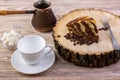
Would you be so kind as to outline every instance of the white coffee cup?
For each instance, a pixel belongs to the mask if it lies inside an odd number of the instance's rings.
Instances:
[[[48,45],[50,44],[46,44],[46,42],[44,38],[38,35],[29,35],[27,36],[26,36],[20,39],[17,44],[17,48],[20,52],[23,58],[27,63],[32,64],[37,64],[40,60],[41,59],[47,54],[51,52],[52,51],[52,47],[50,46]],[[49,51],[46,52],[46,54],[44,50],[47,48],[50,48]]]

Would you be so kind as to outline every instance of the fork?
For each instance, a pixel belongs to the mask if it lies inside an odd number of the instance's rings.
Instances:
[[[102,20],[101,21],[104,27],[108,29],[110,33],[110,35],[112,42],[113,48],[116,50],[120,50],[120,46],[117,41],[113,34],[109,24],[108,19],[107,17],[102,17]]]

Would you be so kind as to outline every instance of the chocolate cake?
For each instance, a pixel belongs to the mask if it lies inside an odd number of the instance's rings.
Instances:
[[[95,42],[97,43],[99,39],[98,35],[98,31],[96,25],[96,21],[92,18],[88,16],[83,16],[85,17],[81,17],[69,22],[67,25],[66,25],[69,32],[69,34],[68,32],[66,36],[65,34],[66,39],[68,39],[74,42],[74,45],[81,44],[79,45],[85,44],[89,45]]]
[[[108,30],[100,30],[98,33],[98,30],[103,28],[103,26],[101,22],[102,17],[107,17],[113,33],[115,37],[119,43],[120,45],[120,36],[119,38],[120,30],[120,19],[115,15],[109,12],[103,11],[104,10],[92,9],[78,9],[73,11],[72,11],[65,15],[59,19],[56,25],[53,29],[53,36],[55,47],[59,55],[65,60],[69,62],[71,62],[78,66],[93,67],[101,67],[109,65],[116,62],[120,59],[120,50],[114,50],[110,36]],[[88,43],[89,41],[93,41],[89,44]],[[83,42],[86,40],[87,40],[87,42]],[[81,39],[82,39],[84,40],[82,42]],[[85,29],[85,30],[83,29],[84,27]],[[89,36],[90,38],[90,39],[88,38]],[[82,29],[80,28],[83,27]],[[82,27],[81,25],[82,23]],[[86,38],[84,39],[82,38]]]

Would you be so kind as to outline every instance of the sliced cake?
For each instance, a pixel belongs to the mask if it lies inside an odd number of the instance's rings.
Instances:
[[[98,43],[99,38],[98,35],[98,31],[96,25],[96,21],[92,18],[88,16],[82,16],[84,17],[80,17],[72,21],[71,21],[68,23],[66,25],[69,32],[69,34],[68,32],[65,36],[67,40],[68,39],[72,41],[73,43],[74,41],[74,45],[81,44],[79,45],[85,44],[89,45],[95,42],[96,43]]]

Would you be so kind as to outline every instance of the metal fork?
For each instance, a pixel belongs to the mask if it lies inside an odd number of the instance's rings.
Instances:
[[[114,36],[111,29],[109,24],[108,19],[107,17],[102,17],[102,20],[101,21],[104,27],[105,27],[109,30],[111,39],[112,41],[113,48],[116,50],[120,50],[120,46]]]

